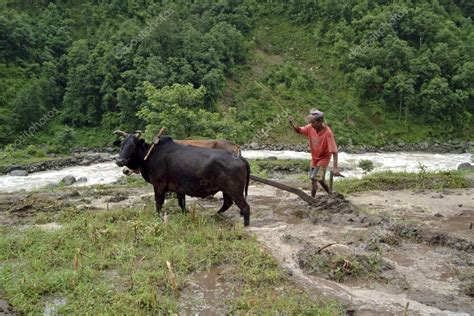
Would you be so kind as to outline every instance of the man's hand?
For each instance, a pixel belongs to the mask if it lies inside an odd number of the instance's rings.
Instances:
[[[344,177],[340,172],[339,168],[338,167],[334,167],[333,170],[333,175],[336,177]]]
[[[288,120],[290,124],[291,124],[293,128],[296,133],[299,133],[299,127],[297,127],[292,116],[288,116]]]
[[[288,116],[288,120],[290,124],[294,127],[295,127],[295,123],[293,117],[292,116]]]

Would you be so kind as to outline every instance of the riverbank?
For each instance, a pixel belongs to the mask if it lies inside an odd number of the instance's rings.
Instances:
[[[58,156],[60,157],[52,156],[35,159],[35,162],[18,162],[20,163],[3,162],[0,166],[0,174],[9,174],[15,171],[23,171],[23,173],[15,173],[19,175],[25,176],[31,173],[50,170],[58,170],[73,166],[88,166],[95,163],[109,162],[115,160],[116,154],[109,152],[95,152],[87,151],[85,152],[74,152],[69,156]]]
[[[452,141],[445,143],[429,143],[427,142],[415,144],[409,144],[401,143],[384,145],[379,147],[367,145],[343,145],[339,146],[339,152],[363,154],[361,153],[379,153],[402,152],[415,152],[438,153],[472,153],[474,149],[474,142],[469,142]],[[241,150],[272,150],[276,151],[287,150],[307,152],[309,150],[305,142],[294,144],[262,144],[254,143],[246,144],[241,146]]]

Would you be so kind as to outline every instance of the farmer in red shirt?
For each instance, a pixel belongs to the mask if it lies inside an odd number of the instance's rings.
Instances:
[[[327,193],[329,193],[329,189],[324,179],[326,169],[328,166],[332,155],[333,157],[333,170],[334,176],[341,176],[338,166],[338,152],[332,130],[324,123],[324,113],[318,110],[313,109],[307,118],[308,124],[302,128],[295,125],[294,119],[290,116],[288,118],[295,132],[306,136],[308,140],[308,144],[312,157],[309,174],[312,184],[311,196],[314,198],[317,191],[318,181]]]

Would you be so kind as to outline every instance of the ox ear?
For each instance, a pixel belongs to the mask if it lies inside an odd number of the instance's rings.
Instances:
[[[117,140],[113,142],[113,146],[118,147],[120,147],[122,142],[121,140]]]

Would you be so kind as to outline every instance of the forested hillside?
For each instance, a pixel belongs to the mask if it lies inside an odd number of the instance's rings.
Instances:
[[[12,150],[34,143],[41,151],[58,152],[77,146],[106,146],[113,137],[111,133],[114,129],[146,130],[149,136],[163,125],[173,137],[222,137],[237,142],[298,142],[290,133],[283,113],[287,112],[299,119],[313,106],[325,111],[340,143],[380,145],[393,142],[429,142],[449,139],[472,140],[474,104],[474,5],[469,1],[375,1],[365,0],[343,1],[304,0],[298,1],[153,1],[149,0],[29,1],[5,1],[1,3],[0,26],[0,92],[0,145]]]

